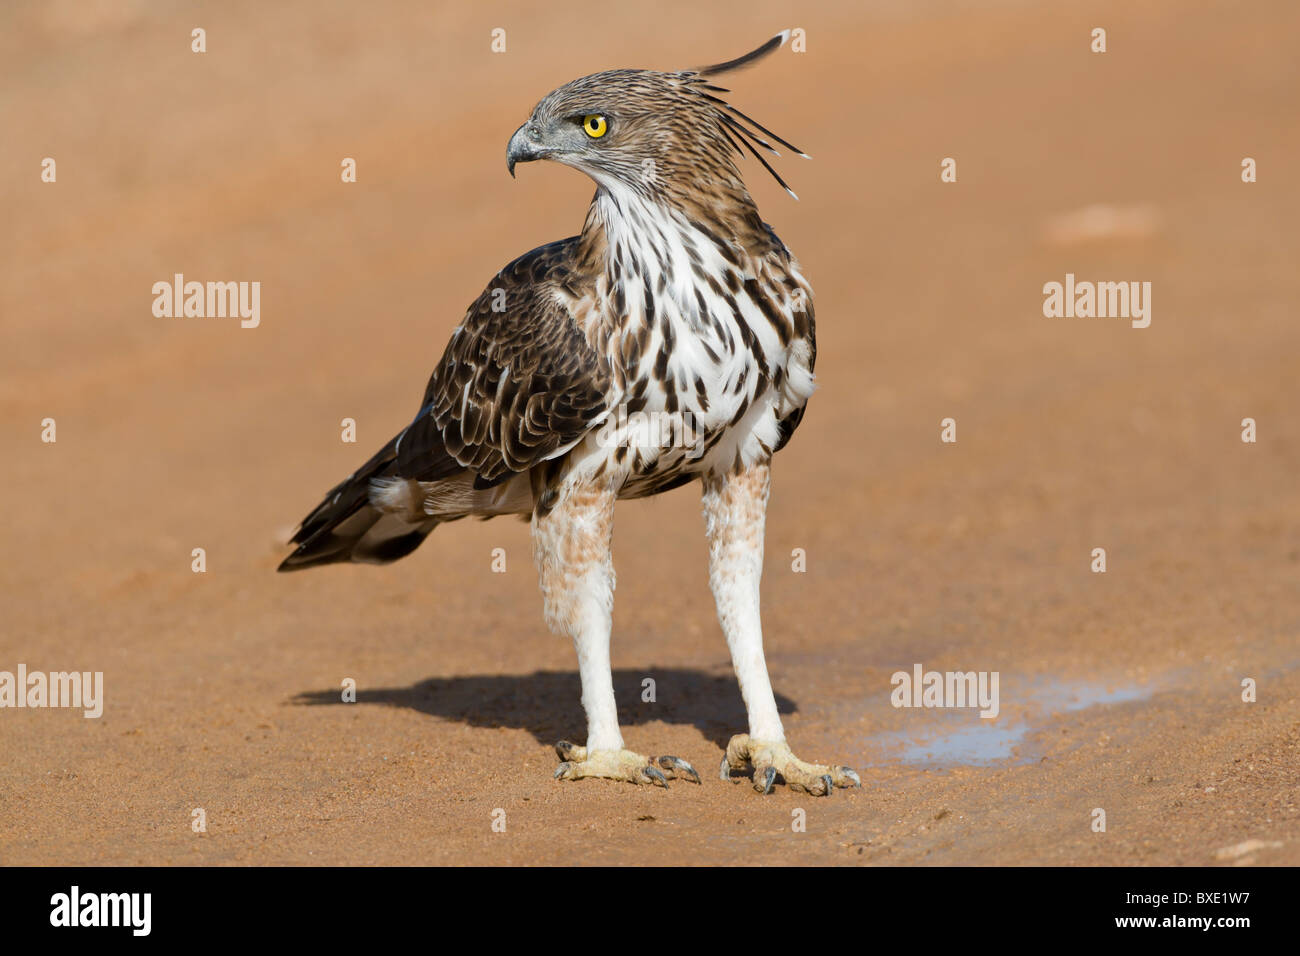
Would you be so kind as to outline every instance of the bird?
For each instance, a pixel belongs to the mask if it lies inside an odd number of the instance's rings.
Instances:
[[[666,787],[670,778],[701,783],[696,768],[676,755],[648,755],[626,747],[618,724],[610,661],[611,614],[616,580],[611,551],[615,503],[700,482],[709,558],[709,581],[748,717],[748,729],[729,738],[718,776],[769,794],[778,783],[819,797],[862,784],[852,768],[800,760],[786,741],[764,657],[760,610],[760,583],[772,457],[790,442],[814,389],[816,349],[812,288],[795,257],[761,217],[741,175],[740,161],[755,158],[791,196],[797,197],[764,155],[807,155],[730,104],[714,78],[757,62],[788,42],[787,29],[745,55],[711,66],[675,71],[616,69],[576,78],[544,96],[507,142],[507,168],[513,179],[520,164],[547,160],[577,169],[596,183],[580,234],[538,247],[504,266],[470,306],[431,375],[416,417],[300,522],[280,572],[342,562],[384,564],[411,554],[439,524],[468,517],[520,516],[529,521],[546,625],[575,643],[587,729],[585,744],[557,742],[558,779],[602,778]]]

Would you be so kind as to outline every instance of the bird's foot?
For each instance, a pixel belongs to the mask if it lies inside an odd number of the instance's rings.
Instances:
[[[771,792],[778,775],[793,789],[803,791],[815,796],[827,796],[836,788],[862,787],[858,773],[849,768],[808,763],[796,757],[784,741],[762,741],[753,739],[746,733],[731,737],[720,767],[720,777],[725,780],[733,779],[730,772],[743,770],[752,765],[754,790],[765,794]]]
[[[667,780],[681,777],[700,784],[700,776],[689,763],[674,756],[647,757],[628,750],[604,750],[588,752],[587,748],[561,740],[554,748],[561,761],[554,774],[556,779],[577,780],[586,777],[597,777],[668,787]]]

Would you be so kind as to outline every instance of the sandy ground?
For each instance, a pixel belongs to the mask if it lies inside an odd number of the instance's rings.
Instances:
[[[103,671],[107,700],[100,720],[65,710],[0,710],[0,862],[11,864],[665,864],[1300,864],[1296,750],[1300,739],[1300,424],[1296,420],[1300,91],[1294,2],[895,3],[786,7],[776,3],[613,5],[264,4],[14,3],[0,15],[1,208],[0,423],[4,489],[0,669]],[[624,736],[642,752],[677,753],[706,771],[702,787],[552,782],[553,740],[584,734],[572,646],[545,631],[523,522],[453,523],[398,565],[273,574],[295,520],[409,418],[452,326],[501,263],[579,228],[592,187],[575,172],[538,163],[506,176],[504,144],[540,96],[573,76],[617,66],[680,68],[733,56],[790,24],[806,30],[807,47],[732,78],[733,102],[816,157],[782,162],[800,203],[748,169],[760,208],[802,260],[818,292],[820,388],[797,438],[776,462],[764,592],[768,658],[795,751],[859,767],[865,788],[822,801],[781,789],[767,798],[715,779],[721,746],[745,719],[709,594],[696,490],[619,507],[614,654]],[[1000,717],[890,706],[890,674],[924,668],[1000,672]],[[153,317],[151,285],[179,271],[196,280],[260,280],[262,323]],[[1152,323],[1043,317],[1042,285],[1065,277],[1152,282]],[[1105,203],[1095,235],[1070,217]],[[1092,27],[1108,28],[1108,53],[1088,52]],[[342,157],[358,159],[358,184],[339,183]],[[957,444],[939,442],[939,421],[957,419]],[[192,27],[207,29],[207,54],[190,53]],[[1240,182],[1244,156],[1258,160],[1259,183]],[[938,181],[945,156],[957,158],[957,184]],[[358,444],[340,442],[342,418],[357,420]],[[44,156],[57,159],[57,183],[38,180]],[[1258,443],[1240,441],[1242,418],[1257,419]],[[1107,573],[1090,572],[1092,548],[1107,549]],[[507,29],[507,53],[488,50],[496,26]],[[358,703],[340,703],[344,678],[358,682]],[[57,443],[39,440],[45,417],[57,420]],[[1243,678],[1257,681],[1258,702],[1241,701]]]

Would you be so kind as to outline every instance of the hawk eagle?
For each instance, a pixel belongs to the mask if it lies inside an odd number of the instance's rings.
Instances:
[[[800,761],[786,744],[761,645],[759,593],[771,458],[792,438],[814,386],[815,337],[811,289],[792,254],[760,216],[736,163],[746,150],[790,191],[761,153],[796,148],[728,104],[710,79],[763,57],[786,42],[788,30],[742,58],[690,71],[611,70],[577,79],[546,95],[509,140],[506,165],[549,159],[587,173],[597,187],[580,234],[537,248],[505,266],[470,307],[433,372],[415,419],[302,520],[281,572],[336,562],[388,563],[411,553],[440,523],[473,516],[521,515],[529,518],[547,625],[575,641],[588,728],[585,746],[559,742],[559,778],[603,777],[666,786],[669,778],[700,779],[689,763],[674,756],[649,757],[625,748],[616,717],[609,651],[614,574],[611,546],[615,500],[653,495],[695,480],[701,481],[710,559],[710,583],[746,707],[750,731],[729,740],[720,776],[752,767],[755,790],[770,792],[777,779],[818,796],[861,783],[851,768]]]

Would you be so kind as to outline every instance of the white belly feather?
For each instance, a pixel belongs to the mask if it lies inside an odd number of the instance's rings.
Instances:
[[[788,345],[744,288],[729,294],[728,271],[763,284],[780,310],[788,316],[811,291],[792,259],[777,278],[771,262],[738,251],[741,267],[731,264],[710,238],[677,213],[623,189],[616,195],[603,190],[596,200],[604,216],[610,259],[618,262],[626,313],[603,345],[625,393],[602,429],[587,438],[575,456],[587,467],[626,471],[633,479],[684,470],[694,473],[726,472],[738,461],[745,466],[769,456],[779,441],[779,422],[805,403],[814,389],[811,342],[788,335]],[[628,361],[630,341],[642,344]],[[651,290],[651,308],[646,307],[645,290]]]

